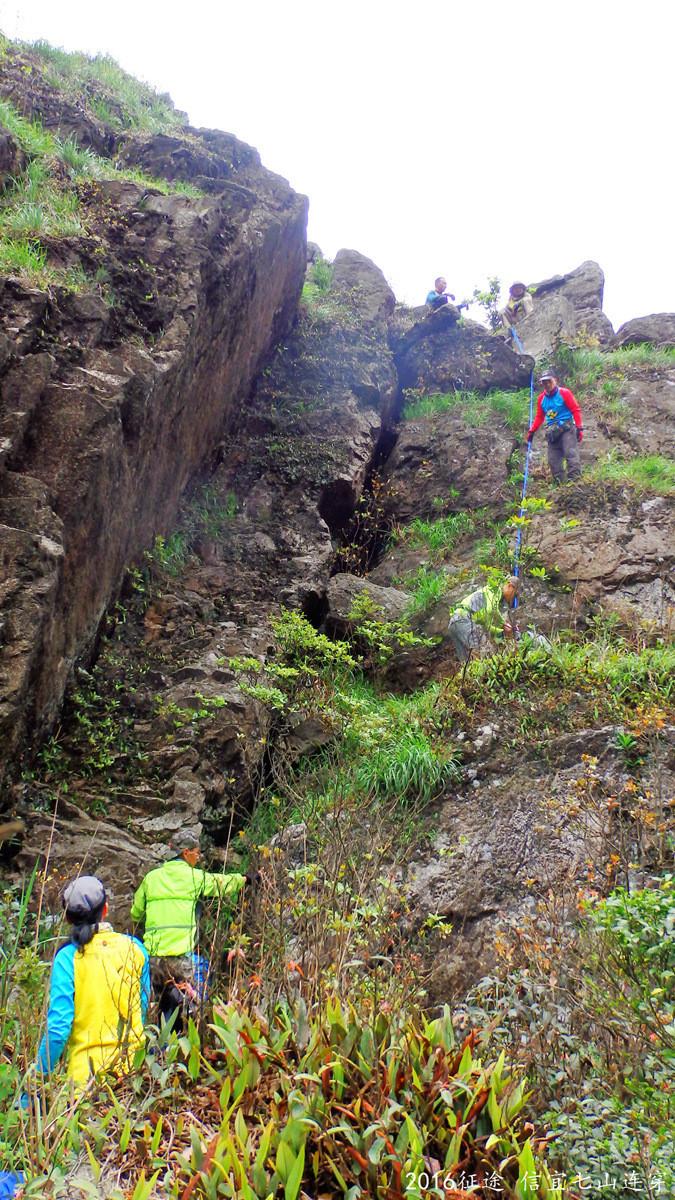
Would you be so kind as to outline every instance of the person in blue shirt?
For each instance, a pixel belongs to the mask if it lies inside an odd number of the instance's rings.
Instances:
[[[435,280],[434,289],[427,294],[426,300],[426,304],[434,311],[447,305],[450,300],[455,301],[455,296],[446,292],[447,282],[444,277],[439,277]]]
[[[51,974],[47,1026],[38,1050],[37,1071],[49,1075],[67,1047],[67,1074],[79,1085],[99,1070],[112,1069],[119,1073],[130,1069],[135,1051],[142,1044],[150,992],[149,953],[138,939],[115,932],[106,919],[108,907],[105,889],[100,880],[91,876],[80,876],[66,887],[62,897],[66,918],[72,927],[69,940],[56,954]]]

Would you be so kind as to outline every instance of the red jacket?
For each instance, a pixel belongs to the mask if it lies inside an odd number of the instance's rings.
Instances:
[[[568,389],[564,387],[559,387],[557,391],[564,402],[564,406],[568,409],[572,416],[575,425],[578,429],[582,427],[582,416],[580,408],[572,392]],[[546,414],[542,403],[547,399],[545,392],[541,392],[537,399],[537,409],[535,417],[530,428],[529,433],[534,433],[544,422],[546,418]]]

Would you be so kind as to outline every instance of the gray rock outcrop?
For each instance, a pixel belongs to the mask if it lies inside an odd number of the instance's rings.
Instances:
[[[340,249],[335,257],[331,283],[331,290],[338,293],[347,293],[353,306],[364,320],[384,320],[393,314],[395,303],[395,297],[382,272],[370,259],[356,250],[348,249]]]
[[[551,354],[560,342],[572,341],[577,335],[582,334],[595,338],[601,346],[610,346],[614,336],[612,325],[602,310],[604,287],[604,275],[597,262],[587,261],[573,271],[544,280],[530,286],[534,302],[533,313],[517,325],[518,334],[526,352],[538,359]]]
[[[410,600],[410,596],[407,592],[391,587],[382,587],[364,578],[347,573],[338,573],[329,580],[326,593],[328,606],[327,620],[331,626],[345,627],[350,624],[353,605],[356,598],[365,593],[373,604],[375,619],[385,621],[396,621],[401,619]]]
[[[288,332],[295,316],[305,268],[306,200],[260,165],[258,153],[228,135],[192,132],[179,156],[180,137],[135,142],[140,164],[167,171],[177,157],[174,173],[222,169],[219,190],[205,196],[165,195],[130,180],[101,180],[90,193],[88,219],[104,251],[116,305],[108,305],[96,293],[43,292],[6,277],[0,280],[0,304],[5,332],[0,400],[0,551],[3,567],[0,661],[0,772],[27,728],[44,728],[55,718],[73,665],[91,646],[126,565],[173,523],[180,497],[189,480],[213,455],[224,433],[237,426],[242,401],[276,341]],[[79,253],[90,266],[91,241],[69,239],[68,253]],[[58,124],[60,98],[52,92],[53,122]],[[47,94],[38,88],[42,114]]]
[[[657,313],[633,319],[625,323],[616,331],[615,345],[620,346],[645,343],[651,344],[657,347],[675,347],[675,313]]]
[[[532,360],[526,355],[518,355],[500,338],[496,338],[481,325],[470,320],[457,324],[458,311],[450,305],[417,321],[402,321],[392,330],[391,342],[402,388],[420,389],[425,393],[525,387],[529,382]]]

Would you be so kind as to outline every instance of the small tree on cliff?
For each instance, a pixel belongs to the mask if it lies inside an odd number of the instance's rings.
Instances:
[[[473,302],[479,305],[485,312],[490,329],[494,332],[498,330],[501,323],[501,319],[499,311],[500,281],[497,277],[490,277],[488,281],[487,290],[482,290],[478,287],[474,288],[472,295]]]

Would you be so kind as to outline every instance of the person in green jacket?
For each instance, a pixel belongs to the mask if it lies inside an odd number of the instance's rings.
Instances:
[[[473,653],[482,653],[489,643],[488,639],[513,635],[513,629],[501,610],[502,600],[511,608],[519,589],[519,578],[511,575],[502,583],[490,582],[463,598],[456,606],[449,617],[448,634],[459,660],[466,663]]]
[[[236,899],[247,879],[239,873],[219,874],[206,872],[197,866],[201,855],[198,837],[189,831],[179,831],[172,839],[171,846],[176,855],[147,874],[136,891],[131,909],[131,920],[145,925],[143,941],[150,956],[150,969],[154,989],[159,998],[160,1013],[168,1020],[176,1011],[175,1028],[180,1032],[180,1018],[177,1011],[187,1004],[197,1007],[207,994],[209,963],[207,958],[199,952],[199,916],[203,899],[216,896],[230,900]]]

